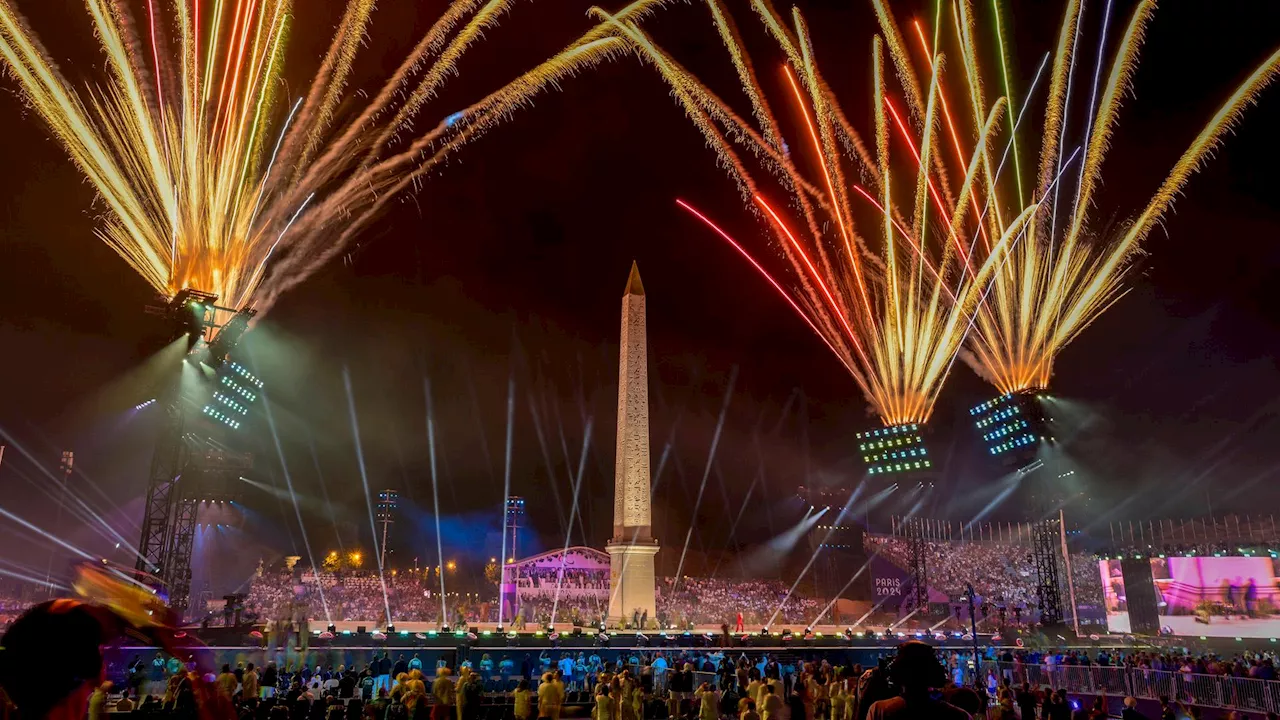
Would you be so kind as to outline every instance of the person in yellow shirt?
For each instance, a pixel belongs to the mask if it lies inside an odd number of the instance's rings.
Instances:
[[[622,716],[623,694],[623,688],[621,676],[615,675],[611,677],[609,685],[609,694],[612,701],[613,712],[615,720],[621,720]]]
[[[552,720],[559,716],[562,699],[559,693],[559,689],[551,672],[543,673],[537,692],[538,702],[538,717]]]
[[[756,704],[756,709],[758,713],[764,713],[765,700],[769,692],[769,686],[774,680],[762,679],[757,687],[756,694],[753,698]]]
[[[762,705],[762,720],[778,720],[784,707],[784,703],[779,693],[777,685],[771,683],[766,688]]]
[[[842,680],[836,679],[831,682],[828,690],[830,706],[830,720],[844,720],[846,713],[846,707],[848,700],[848,695]]]
[[[703,682],[697,690],[696,695],[699,701],[699,720],[718,720],[719,716],[719,692],[712,687],[709,682]]]
[[[532,714],[532,692],[529,686],[529,681],[521,678],[513,695],[514,705],[514,715],[517,720],[531,720]]]
[[[594,720],[615,720],[614,702],[609,693],[609,686],[601,682],[596,688],[595,699]]]
[[[806,670],[803,677],[804,690],[802,697],[805,712],[805,716],[804,720],[815,720],[816,710],[821,700],[821,687],[810,671]]]
[[[449,667],[438,668],[437,676],[432,685],[432,695],[435,703],[431,708],[431,720],[453,720],[454,708],[456,696],[454,684],[450,677],[451,673]],[[419,681],[409,681],[413,683]]]
[[[215,686],[217,693],[227,700],[230,701],[239,682],[235,676],[231,671],[229,664],[223,664],[220,673],[215,680]]]
[[[747,685],[743,696],[743,700],[748,700],[758,707],[759,706],[760,690],[763,685],[758,672],[752,669],[749,675],[750,679]],[[739,712],[743,709],[740,702]]]
[[[89,720],[103,720],[107,713],[107,701],[109,692],[112,686],[111,681],[105,681],[90,695],[88,706],[88,716]]]

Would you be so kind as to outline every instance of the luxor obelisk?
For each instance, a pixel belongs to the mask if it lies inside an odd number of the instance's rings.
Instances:
[[[645,297],[637,265],[633,262],[622,301],[621,329],[613,536],[606,547],[611,559],[609,619],[614,623],[630,623],[637,612],[656,620],[655,571],[655,556],[660,548],[652,535],[650,494],[651,490],[648,416],[648,387]]]

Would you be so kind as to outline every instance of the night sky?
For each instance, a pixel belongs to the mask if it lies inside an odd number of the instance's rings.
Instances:
[[[262,378],[312,547],[320,552],[368,527],[342,373],[350,376],[370,487],[399,487],[412,520],[398,529],[402,557],[435,550],[425,391],[430,387],[446,548],[477,558],[497,553],[508,380],[517,388],[510,488],[527,499],[538,546],[562,545],[584,436],[589,438],[573,541],[600,546],[610,531],[619,301],[631,261],[638,261],[648,295],[653,468],[671,444],[655,500],[656,531],[667,547],[680,547],[694,517],[693,552],[756,545],[797,520],[787,499],[798,484],[855,485],[861,475],[851,434],[876,425],[855,385],[825,347],[732,251],[675,206],[677,196],[692,201],[768,257],[764,234],[653,71],[626,57],[568,82],[462,153],[368,231],[353,252],[285,296],[243,344]],[[1280,164],[1280,88],[1272,87],[1187,190],[1132,274],[1132,291],[1060,356],[1052,388],[1087,420],[1071,449],[1085,497],[1072,524],[1205,514],[1268,513],[1279,498],[1276,453],[1280,306],[1272,297],[1280,278],[1280,208],[1271,174]],[[0,426],[39,461],[55,467],[62,448],[77,452],[76,488],[98,507],[121,506],[115,524],[132,542],[154,431],[145,413],[124,412],[150,395],[137,369],[159,347],[148,287],[94,236],[94,193],[4,81],[0,102]],[[1114,224],[1134,215],[1230,89],[1280,43],[1280,5],[1235,1],[1166,4],[1156,12],[1106,166],[1094,218]],[[432,124],[585,31],[587,5],[571,0],[524,3],[461,64],[461,75],[423,117]],[[948,460],[930,512],[964,520],[987,500],[1000,471],[982,458],[966,410],[995,392],[959,362],[934,412],[935,452]],[[868,2],[802,1],[827,76],[857,126],[869,127],[869,46],[875,22]],[[679,57],[741,107],[730,65],[701,4],[676,5],[646,24]],[[381,2],[353,87],[367,87],[403,52],[443,3]],[[75,20],[49,44],[75,76],[101,71],[82,12],[72,0],[18,3],[48,36],[64,16]],[[302,548],[289,501],[246,487],[248,558]],[[1013,3],[1014,85],[1024,89],[1055,34],[1062,3]],[[11,447],[0,470],[1,506],[52,528],[55,511],[26,481],[48,484]],[[292,33],[288,75],[303,82],[326,43],[340,4],[307,2]],[[257,456],[253,479],[283,488],[286,476],[266,422],[256,421],[243,440]],[[745,2],[729,2],[769,84],[778,61]],[[1086,7],[1084,53],[1091,69],[1102,2]],[[103,540],[65,520],[64,532],[91,546]],[[714,464],[707,461],[726,395],[728,403]],[[1112,36],[1127,18],[1132,3],[1116,2]],[[5,556],[29,553],[31,545],[7,541]],[[728,531],[750,489],[749,503],[733,538]],[[693,505],[708,466],[705,495],[695,516]],[[997,516],[1018,519],[1025,510],[1006,506]]]

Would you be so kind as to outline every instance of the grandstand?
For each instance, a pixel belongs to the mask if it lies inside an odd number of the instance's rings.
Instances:
[[[932,598],[940,594],[954,603],[962,602],[966,584],[972,584],[981,604],[987,606],[986,620],[994,624],[1001,613],[1009,623],[1018,615],[1025,622],[1034,622],[1038,617],[1036,606],[1036,579],[1029,532],[1021,531],[978,540],[950,541],[942,539],[926,539],[928,582]],[[1074,552],[1070,554],[1071,577],[1076,600],[1076,608],[1081,624],[1102,624],[1105,620],[1100,577],[1093,554]],[[868,555],[885,559],[905,573],[909,567],[908,539],[899,536],[868,534],[864,542]],[[1064,604],[1069,603],[1069,588],[1063,583]]]

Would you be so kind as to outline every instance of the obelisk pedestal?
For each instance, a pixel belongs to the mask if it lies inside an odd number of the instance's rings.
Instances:
[[[610,624],[629,626],[637,614],[656,621],[655,556],[660,548],[652,535],[650,495],[651,489],[648,417],[648,395],[645,296],[637,266],[634,261],[622,301],[614,510],[614,533],[606,548],[611,558],[611,574],[609,616]]]

